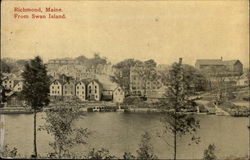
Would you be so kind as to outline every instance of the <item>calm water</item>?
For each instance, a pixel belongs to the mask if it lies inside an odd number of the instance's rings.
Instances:
[[[160,116],[155,114],[128,114],[112,112],[113,113],[89,113],[82,119],[75,124],[75,125],[87,128],[92,131],[92,135],[88,140],[88,145],[79,146],[73,150],[83,153],[93,148],[99,148],[103,147],[109,149],[111,153],[117,156],[121,156],[125,151],[129,151],[132,153],[136,153],[141,134],[147,131],[152,134],[152,142],[155,154],[160,158],[172,158],[172,148],[166,144],[166,142],[157,136],[157,132],[160,132],[162,128],[160,121]],[[245,156],[248,154],[249,138],[249,132],[247,127],[249,123],[248,118],[236,118],[225,116],[214,116],[200,115],[198,117],[201,123],[201,128],[196,134],[201,137],[201,141],[198,145],[196,144],[188,145],[190,137],[189,136],[185,136],[179,141],[177,151],[177,158],[194,159],[202,158],[204,149],[210,144],[214,143],[218,149],[216,153],[219,158],[224,158],[230,155],[239,156]],[[33,135],[33,115],[28,115],[20,114],[18,115],[5,115],[5,144],[8,144],[13,147],[17,147],[19,152],[23,155],[29,155],[32,153]],[[38,152],[42,155],[50,151],[48,144],[48,142],[52,140],[51,136],[47,135],[46,132],[38,132]],[[41,117],[46,115],[43,112],[38,115],[38,125],[44,124]],[[171,143],[171,137],[166,137],[165,140]]]

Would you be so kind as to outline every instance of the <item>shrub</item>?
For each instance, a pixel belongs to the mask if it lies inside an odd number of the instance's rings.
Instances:
[[[216,146],[214,144],[210,144],[207,149],[204,150],[204,160],[217,160],[217,158],[215,154],[215,150]]]
[[[16,157],[18,152],[17,149],[16,147],[15,149],[15,147],[11,149],[12,148],[9,148],[8,144],[4,146],[2,151],[0,151],[0,156],[7,158],[9,157],[14,158]]]

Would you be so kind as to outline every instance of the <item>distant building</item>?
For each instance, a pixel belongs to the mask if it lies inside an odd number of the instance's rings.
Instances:
[[[48,65],[58,65],[56,64],[60,65],[64,65],[75,64],[80,64],[80,62],[76,60],[69,58],[64,58],[62,59],[52,59],[48,61]]]
[[[121,87],[116,87],[113,92],[113,102],[118,103],[122,103],[125,97],[125,94]]]
[[[59,80],[55,80],[51,83],[50,88],[50,96],[62,96],[63,94],[63,82]]]
[[[248,74],[243,74],[237,81],[237,86],[249,86],[249,81],[250,81],[247,75]]]
[[[101,99],[102,92],[103,88],[102,84],[97,80],[92,80],[92,82],[91,80],[87,86],[87,97],[89,100],[100,101]]]
[[[86,99],[86,90],[87,92],[86,88],[87,84],[86,81],[81,81],[77,83],[76,86],[76,95],[81,101],[85,101]]]
[[[238,60],[233,60],[223,61],[222,58],[220,59],[198,59],[196,62],[195,67],[200,70],[204,72],[205,73],[209,74],[211,76],[239,76],[243,74],[243,67],[242,63]]]
[[[75,82],[73,81],[68,81],[64,83],[63,86],[63,96],[75,96]]]
[[[161,99],[164,99],[165,97],[165,95],[167,88],[166,86],[162,86],[159,88],[147,91],[147,95],[146,98],[147,96],[147,101],[150,102],[157,102]]]
[[[132,95],[143,96],[145,95],[145,82],[142,78],[137,72],[136,70],[138,69],[134,67],[131,67],[130,70],[130,92]]]
[[[23,81],[21,80],[15,80],[14,82],[14,86],[13,91],[17,92],[21,92],[23,89]]]
[[[105,86],[103,86],[102,95],[102,100],[108,101],[112,101],[113,99],[113,92],[116,87],[114,85],[110,86],[103,85]]]
[[[12,92],[12,94],[7,97],[7,106],[16,107],[26,106],[25,105],[25,101],[21,99],[20,93],[16,92]]]
[[[14,79],[13,79],[9,77],[4,77],[6,78],[3,78],[2,84],[4,88],[8,90],[12,90],[13,89],[15,84],[14,83]]]

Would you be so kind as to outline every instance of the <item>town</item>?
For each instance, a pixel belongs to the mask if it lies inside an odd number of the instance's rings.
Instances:
[[[61,102],[99,102],[108,102],[114,105],[121,104],[134,98],[140,99],[148,104],[153,104],[158,102],[163,99],[168,84],[164,83],[164,77],[167,77],[166,73],[169,69],[169,65],[163,64],[158,65],[152,60],[147,61],[152,67],[147,67],[151,73],[153,71],[157,72],[148,76],[143,76],[140,71],[146,70],[145,65],[143,69],[142,63],[132,59],[126,60],[115,65],[113,65],[105,59],[96,54],[93,59],[88,59],[84,56],[80,56],[76,58],[71,58],[51,59],[46,63],[47,71],[51,81],[50,86],[50,100],[52,105]],[[191,88],[198,92],[211,90],[220,86],[227,86],[228,90],[232,87],[248,86],[249,82],[247,70],[243,71],[243,66],[240,60],[224,60],[221,56],[221,59],[197,59],[194,66],[188,65],[186,66],[192,69],[192,74],[196,74],[197,79],[193,79],[193,83]],[[2,85],[1,91],[5,90],[6,103],[2,104],[5,108],[14,107],[22,107],[27,105],[20,95],[23,88],[23,81],[22,74],[24,65],[27,61],[23,60],[15,60],[5,58],[2,62],[2,66],[3,76],[1,77]],[[127,61],[134,63],[130,66],[118,66]],[[10,70],[10,66],[15,66],[11,72]],[[155,75],[155,78],[150,78],[153,74]]]

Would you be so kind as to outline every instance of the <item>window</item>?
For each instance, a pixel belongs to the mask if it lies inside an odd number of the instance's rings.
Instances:
[[[82,91],[82,94],[84,94],[84,91]]]
[[[59,95],[59,90],[58,93]]]
[[[65,94],[67,94],[67,91],[65,91]]]
[[[84,86],[82,86],[82,89],[84,89]]]
[[[97,93],[97,90],[95,88],[95,93]]]
[[[78,90],[77,93],[78,94],[79,94]]]
[[[59,85],[58,88],[59,90]]]
[[[54,89],[54,86],[52,86],[52,89]]]
[[[78,89],[79,89],[78,85],[77,88]]]

